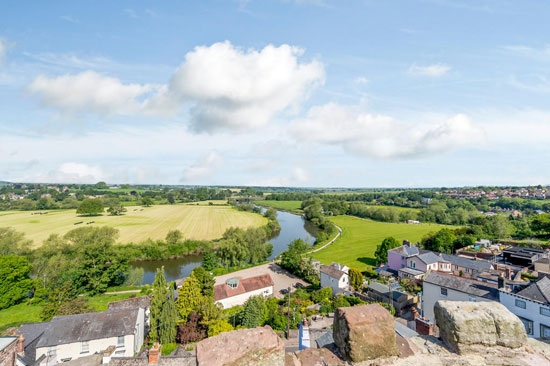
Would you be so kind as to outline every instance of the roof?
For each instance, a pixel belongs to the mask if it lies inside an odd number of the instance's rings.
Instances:
[[[269,287],[274,285],[274,282],[269,274],[263,274],[258,276],[247,278],[239,280],[238,284],[236,288],[232,288],[226,284],[226,283],[214,286],[214,299],[217,301],[245,293],[264,288]]]
[[[0,351],[4,350],[7,347],[17,340],[17,337],[0,337]]]
[[[397,320],[394,321],[395,327],[395,332],[400,335],[404,338],[411,338],[419,335],[417,332],[409,328],[408,327]]]
[[[536,248],[520,247],[510,247],[503,250],[503,253],[508,254],[510,254],[512,257],[528,259],[531,259],[536,256],[545,253],[545,250]]]
[[[372,282],[368,285],[368,289],[372,290],[379,293],[389,297],[388,295],[389,293],[389,287],[386,285],[376,282]],[[394,289],[393,291],[392,289],[392,300],[397,301],[403,296],[407,297],[410,296],[406,293],[398,289]]]
[[[332,266],[321,265],[320,268],[320,272],[324,273],[333,278],[340,279],[343,275],[347,274],[346,273],[338,269],[334,266],[330,265]]]
[[[444,261],[446,261],[432,252],[428,252],[416,256],[426,264],[431,264],[440,262]]]
[[[485,271],[491,269],[492,266],[490,262],[485,261],[481,260],[474,260],[454,255],[444,254],[439,254],[443,259],[455,265],[480,271]]]
[[[420,270],[406,267],[399,269],[399,272],[403,272],[411,275],[416,276],[424,274],[425,272]]]
[[[131,298],[123,300],[115,301],[108,303],[108,310],[132,309],[142,308],[147,309],[150,307],[151,299],[149,296],[141,296],[139,297]]]
[[[517,293],[517,295],[533,300],[544,303],[550,303],[550,279],[544,275],[541,279],[522,290]]]
[[[413,245],[402,245],[402,246],[392,249],[391,250],[391,251],[407,256],[418,255],[419,253],[419,248]]]
[[[25,348],[26,348],[39,337],[40,337],[47,328],[51,322],[40,322],[42,323],[22,324],[18,330],[18,334],[22,334],[25,340]]]
[[[138,315],[138,309],[122,309],[120,310],[111,310],[107,311],[54,317],[48,324],[36,346],[38,348],[84,341],[89,340],[107,338],[118,336],[134,334],[136,324]]]
[[[544,264],[548,264],[550,263],[550,259],[548,258],[541,258],[534,262],[537,263]]]
[[[483,282],[447,274],[444,274],[436,272],[429,272],[424,278],[424,283],[428,283],[449,289],[451,289],[491,300],[499,301],[499,294],[497,288],[490,284]]]

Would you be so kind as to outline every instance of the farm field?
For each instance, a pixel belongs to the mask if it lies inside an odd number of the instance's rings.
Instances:
[[[399,211],[407,211],[420,212],[420,209],[414,208],[403,207],[397,206],[393,206],[375,205],[366,205],[370,208],[393,208],[398,210]]]
[[[391,236],[395,237],[400,243],[403,240],[408,240],[414,243],[418,241],[426,234],[438,230],[445,226],[434,224],[424,224],[416,225],[400,223],[386,223],[346,216],[338,216],[331,218],[334,223],[342,228],[342,235],[333,243],[326,248],[318,252],[313,253],[312,257],[327,265],[334,261],[363,271],[367,265],[371,266],[375,265],[374,254],[376,248],[386,237]]]
[[[88,226],[87,222],[94,222],[93,226],[107,225],[116,228],[120,231],[119,243],[140,242],[148,238],[155,239],[164,239],[168,231],[175,229],[181,230],[185,238],[210,240],[220,238],[228,227],[239,227],[244,228],[261,226],[267,224],[267,219],[257,214],[237,210],[229,206],[198,205],[179,205],[161,205],[149,207],[133,206],[127,207],[127,212],[121,216],[110,216],[106,213],[101,216],[78,216],[75,210],[49,210],[47,214],[33,215],[34,211],[10,211],[0,212],[0,227],[12,227],[17,231],[25,233],[27,238],[33,241],[35,247],[40,245],[51,233],[63,234],[76,228]],[[82,224],[76,225],[74,224],[83,220]]]
[[[301,205],[302,201],[286,201],[266,200],[262,200],[260,201],[254,201],[254,203],[261,206],[270,207],[294,212],[301,211]]]

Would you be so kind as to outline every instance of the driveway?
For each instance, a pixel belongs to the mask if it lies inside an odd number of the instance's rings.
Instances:
[[[224,282],[228,279],[237,277],[242,279],[261,275],[266,273],[270,275],[274,283],[274,295],[278,298],[283,298],[284,296],[280,291],[285,288],[291,287],[291,291],[295,290],[294,284],[299,283],[307,287],[310,284],[302,280],[274,263],[268,263],[262,265],[215,277],[216,285],[225,283]]]

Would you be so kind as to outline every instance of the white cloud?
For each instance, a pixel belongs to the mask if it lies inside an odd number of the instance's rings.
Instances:
[[[355,83],[360,84],[365,84],[369,83],[369,80],[367,78],[363,77],[357,77],[354,81]]]
[[[90,184],[108,180],[109,176],[104,173],[100,167],[96,166],[90,166],[85,164],[72,162],[67,162],[62,164],[56,169],[42,174],[30,175],[19,178],[18,181],[27,182],[35,182],[42,183],[40,182],[57,183],[77,183]]]
[[[215,151],[211,151],[211,152],[204,156],[195,163],[185,169],[180,182],[196,183],[196,181],[210,176],[222,165],[223,159],[220,154]]]
[[[166,91],[149,102],[152,110],[178,108],[182,103],[191,102],[191,127],[197,131],[213,131],[219,129],[242,130],[265,125],[279,112],[287,110],[296,110],[299,105],[308,95],[312,87],[324,82],[324,68],[319,62],[300,63],[297,58],[304,52],[300,48],[284,45],[277,47],[269,45],[259,51],[251,49],[245,51],[235,47],[229,42],[197,47],[186,55],[185,60],[173,75]]]
[[[6,59],[7,50],[9,45],[7,40],[2,38],[0,38],[0,67],[3,65]]]
[[[485,137],[483,130],[472,123],[467,116],[459,114],[438,123],[426,123],[416,124],[397,121],[389,116],[366,113],[357,107],[330,103],[325,105],[313,107],[305,118],[296,120],[292,124],[290,132],[298,138],[303,140],[341,146],[346,150],[362,156],[380,158],[402,158],[422,156],[444,152],[457,148],[483,142]]]
[[[293,181],[301,183],[307,182],[310,180],[310,176],[307,170],[301,167],[295,167],[292,172],[292,176],[291,176]]]
[[[85,111],[96,113],[100,115],[125,114],[134,114],[140,111],[142,104],[138,99],[155,89],[153,85],[123,84],[119,79],[102,75],[92,71],[87,71],[73,75],[65,75],[53,78],[48,78],[44,76],[39,76],[28,86],[28,90],[31,94],[36,95],[44,106],[55,108],[63,114],[73,114]]]
[[[76,18],[70,15],[64,15],[59,17],[61,18],[61,19],[74,24],[80,24],[80,21]]]
[[[294,167],[290,173],[290,174],[274,177],[255,180],[246,185],[251,186],[278,187],[302,186],[306,183],[312,181],[309,172],[305,169],[301,167]]]
[[[441,64],[435,64],[424,66],[420,66],[413,63],[408,70],[408,74],[415,76],[436,77],[440,77],[445,75],[452,69],[449,65]]]

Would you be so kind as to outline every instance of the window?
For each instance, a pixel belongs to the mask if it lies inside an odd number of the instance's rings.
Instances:
[[[470,269],[468,268],[467,267],[465,271],[467,272],[465,273],[468,273],[470,272]]]
[[[81,344],[81,353],[88,353],[89,351],[89,342],[87,341],[82,341]]]
[[[476,297],[471,295],[469,295],[469,301],[472,302],[476,302]]]
[[[124,345],[124,336],[118,336],[117,339],[117,347],[123,347]]]
[[[48,347],[47,357],[48,356],[56,356],[56,346],[51,346],[53,347]]]
[[[548,308],[540,307],[540,314],[545,316],[549,316],[550,318],[550,309]]]
[[[448,293],[446,288],[441,288],[441,295],[447,297]]]
[[[526,302],[522,300],[516,299],[515,302],[515,306],[523,309],[526,309]]]
[[[455,265],[455,270],[458,270],[459,266],[458,268],[458,265]]]
[[[530,320],[525,318],[519,317],[522,322],[523,323],[526,330],[527,335],[532,335],[534,334],[534,330],[533,321]]]
[[[540,338],[546,339],[550,339],[550,327],[542,324],[540,326]]]
[[[415,268],[415,262],[413,261],[411,261],[410,264],[412,268]]]

